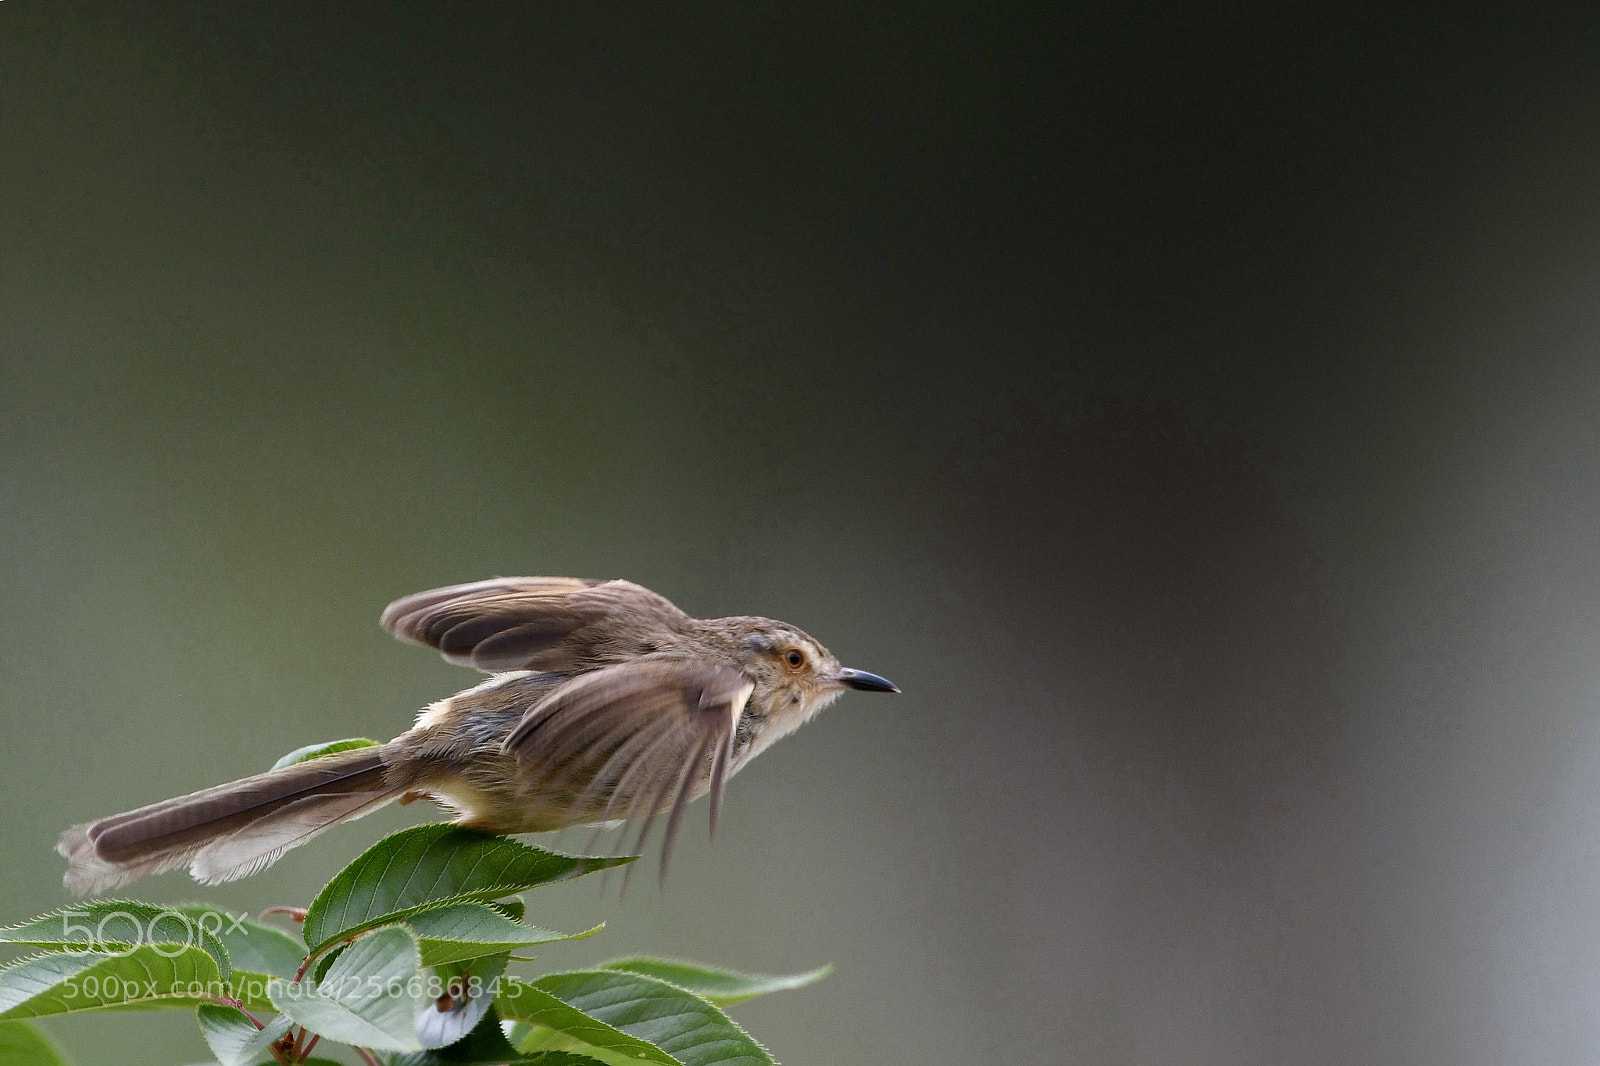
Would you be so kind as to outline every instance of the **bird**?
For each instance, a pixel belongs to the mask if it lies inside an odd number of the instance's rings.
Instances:
[[[661,877],[687,803],[709,793],[711,830],[715,831],[726,781],[772,744],[798,728],[847,690],[895,693],[899,687],[874,673],[845,667],[821,643],[794,625],[757,615],[694,619],[664,597],[631,581],[544,577],[504,577],[426,590],[394,601],[381,613],[381,626],[402,641],[435,649],[449,662],[489,673],[488,680],[422,708],[411,728],[387,743],[332,753],[71,827],[61,836],[56,850],[69,861],[63,884],[74,895],[101,894],[139,878],[187,865],[195,881],[213,885],[254,874],[326,830],[396,801],[431,800],[454,814],[456,825],[502,835],[641,822],[639,846],[657,815],[666,814]]]

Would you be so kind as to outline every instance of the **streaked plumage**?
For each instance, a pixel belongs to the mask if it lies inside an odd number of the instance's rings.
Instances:
[[[877,676],[843,668],[820,643],[788,624],[755,616],[694,620],[664,598],[632,582],[526,577],[502,578],[431,590],[396,601],[383,612],[381,624],[401,640],[436,648],[450,661],[495,674],[488,681],[424,708],[413,728],[382,747],[343,752],[69,828],[57,848],[69,861],[66,886],[77,894],[105,892],[131,880],[186,864],[196,879],[209,884],[252,874],[334,824],[353,819],[396,799],[430,798],[456,811],[459,823],[499,833],[541,832],[571,825],[641,820],[640,844],[657,814],[667,813],[662,870],[687,803],[709,791],[714,829],[725,780],[848,688],[897,691]]]

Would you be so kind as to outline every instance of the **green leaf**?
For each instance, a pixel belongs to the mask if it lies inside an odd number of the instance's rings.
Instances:
[[[0,1023],[0,1066],[68,1066],[67,1060],[43,1033],[27,1022],[17,1021]]]
[[[603,964],[599,968],[633,973],[655,978],[688,990],[718,1006],[728,1006],[769,993],[803,987],[820,980],[832,971],[831,963],[813,970],[791,975],[767,975],[749,974],[687,961],[640,956],[614,960]]]
[[[403,922],[417,936],[421,949],[423,966],[435,966],[456,961],[511,952],[517,949],[538,944],[586,938],[600,931],[604,923],[576,934],[567,934],[521,924],[482,903],[457,903],[432,908],[415,913]]]
[[[328,971],[348,946],[348,943],[338,945],[320,958],[311,972],[316,983],[322,981]]]
[[[376,1050],[415,1052],[422,1049],[414,1030],[415,1020],[423,1004],[418,946],[415,940],[405,928],[389,927],[358,939],[344,952],[314,989],[309,982],[292,983],[278,979],[271,987],[271,998],[276,1008],[299,1024],[328,1038]]]
[[[202,928],[214,931],[227,949],[233,966],[243,970],[288,978],[293,977],[306,953],[304,945],[294,937],[278,928],[204,904],[186,904],[173,909],[191,918]]]
[[[605,1066],[636,1066],[646,1061],[635,1054],[613,1049],[600,1048],[542,1026],[532,1026],[525,1022],[517,1022],[508,1036],[508,1041],[528,1058],[522,1061],[543,1063],[547,1060],[538,1056],[577,1055],[587,1059],[591,1058]]]
[[[275,975],[271,975],[235,969],[228,982],[229,988],[227,998],[241,1001],[245,1009],[251,1011],[270,1011],[274,1009],[268,994],[270,983],[278,979]]]
[[[389,1057],[387,1066],[528,1066],[605,1066],[596,1059],[567,1052],[540,1052],[530,1055],[521,1054],[503,1033],[498,1014],[492,1009],[466,1037],[446,1047],[409,1055],[394,1055]]]
[[[222,979],[213,956],[198,948],[173,948],[159,945],[134,948],[122,955],[53,953],[24,959],[0,971],[0,1021],[104,1009],[169,1009],[193,1006],[211,996],[226,994],[228,987]]]
[[[534,986],[588,1017],[656,1047],[687,1066],[774,1066],[771,1056],[718,1008],[683,989],[651,977],[617,971],[596,970],[547,975],[534,982]],[[558,1029],[543,1018],[527,1018]]]
[[[197,1008],[197,1020],[202,1036],[222,1066],[251,1066],[267,1054],[268,1047],[290,1030],[291,1022],[288,1017],[278,1016],[269,1021],[259,1030],[241,1010],[206,1002]]]
[[[0,929],[0,943],[20,944],[73,953],[121,954],[136,946],[198,946],[212,956],[224,980],[231,970],[230,953],[213,929],[178,908],[165,908],[140,901],[122,900],[99,900],[51,912],[19,925]]]
[[[654,1062],[666,1066],[681,1066],[678,1060],[653,1044],[596,1019],[542,988],[513,979],[506,979],[495,1005],[502,1017],[522,1021],[551,1030],[575,1043],[622,1054],[630,1061]]]
[[[493,901],[486,904],[502,914],[509,919],[516,922],[520,922],[524,919],[526,912],[525,902],[518,896],[505,899]]]
[[[328,882],[309,906],[303,936],[315,954],[357,932],[404,919],[425,908],[444,903],[495,900],[540,885],[631,862],[634,857],[588,858],[559,855],[507,838],[446,824],[429,824],[404,830],[379,841]]]
[[[277,760],[271,769],[275,770],[302,762],[349,750],[378,746],[381,742],[367,738],[348,738],[342,740],[313,744],[296,749]]]

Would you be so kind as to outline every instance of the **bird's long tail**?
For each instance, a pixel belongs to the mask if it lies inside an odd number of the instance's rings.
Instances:
[[[283,854],[334,825],[360,817],[400,797],[402,790],[387,784],[383,747],[370,747],[314,759],[72,827],[63,834],[56,849],[70,861],[63,882],[74,895],[101,894],[133,880],[187,864],[194,879],[211,885],[243,877],[269,866]]]

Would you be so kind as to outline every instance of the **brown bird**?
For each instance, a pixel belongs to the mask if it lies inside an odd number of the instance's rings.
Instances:
[[[793,625],[757,616],[694,619],[654,592],[628,582],[520,576],[419,592],[390,604],[380,617],[382,626],[401,640],[437,648],[447,660],[494,674],[488,681],[425,707],[410,730],[386,744],[329,755],[72,827],[62,835],[57,850],[70,861],[64,882],[75,895],[104,892],[135,879],[187,864],[194,879],[209,885],[250,875],[332,826],[364,815],[392,801],[428,798],[457,812],[459,824],[506,835],[642,819],[641,844],[655,815],[668,812],[662,870],[686,804],[709,791],[714,831],[725,781],[773,742],[795,730],[848,688],[897,693],[895,685],[872,673],[842,667],[826,648]]]

